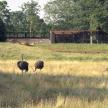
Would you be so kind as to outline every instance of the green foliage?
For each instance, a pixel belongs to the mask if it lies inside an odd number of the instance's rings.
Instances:
[[[22,11],[14,11],[16,12],[11,12],[10,15],[10,27],[8,31],[13,32],[23,32],[27,31],[26,23],[27,23],[25,15]]]
[[[10,10],[8,9],[8,5],[6,1],[0,1],[0,17],[5,24],[6,31],[9,31],[11,27],[10,22]]]
[[[26,21],[26,25],[27,31],[29,31],[31,36],[34,34],[32,33],[37,33],[37,35],[41,35],[42,37],[46,35],[47,33],[46,27],[47,27],[43,19],[40,19],[39,14],[38,16],[39,12],[39,7],[40,7],[37,2],[36,2],[32,0],[31,1],[23,4],[22,9],[23,13],[25,16]]]
[[[6,1],[0,1],[0,17],[3,21],[4,23],[8,25],[10,18],[10,13],[8,8],[7,3]]]
[[[39,27],[39,18],[38,14],[39,12],[39,8],[38,3],[32,0],[31,1],[23,4],[22,9],[22,10],[26,17],[27,25],[28,28],[27,28],[29,31],[31,36],[33,32],[37,32],[39,29],[38,25]]]
[[[72,28],[73,26],[74,25],[70,22],[73,22],[73,16],[74,18],[73,13],[75,12],[74,7],[76,6],[74,2],[69,0],[68,1],[64,0],[63,1],[61,0],[56,0],[51,2],[50,1],[47,5],[46,3],[45,9],[46,13],[46,17],[45,15],[46,22],[54,24],[54,28],[62,28],[63,29],[68,28]]]
[[[20,11],[15,11],[13,12],[8,9],[8,5],[6,1],[0,1],[0,17],[5,24],[7,32],[30,32],[28,33],[32,36],[34,36],[33,34],[37,34],[35,36],[40,36],[44,37],[49,36],[49,31],[52,29],[71,29],[75,30],[80,29],[78,30],[84,29],[82,30],[87,29],[96,30],[96,29],[99,25],[104,31],[108,31],[108,1],[106,0],[64,0],[54,0],[50,1],[45,5],[44,9],[46,13],[45,14],[44,19],[41,19],[39,15],[40,7],[37,1],[33,0],[30,0],[30,1],[23,4]],[[45,22],[44,20],[45,18]]]
[[[5,25],[1,19],[0,20],[0,43],[2,41],[6,41],[6,30]]]
[[[96,29],[97,26],[99,26],[103,28],[103,30],[108,30],[107,24],[108,22],[107,17],[108,19],[108,1],[106,0],[102,1],[98,0],[55,0],[47,3],[45,7],[46,15],[46,21],[53,24],[53,28],[70,29]]]
[[[39,35],[42,37],[48,37],[49,35],[49,29],[47,24],[43,21],[42,21],[39,32]]]
[[[28,2],[23,4],[21,8],[21,11],[11,11],[7,8],[8,6],[6,1],[0,1],[0,17],[3,21],[5,24],[7,32],[27,32],[31,34],[29,35],[33,36],[33,34],[35,34],[39,36],[47,36],[48,32],[47,26],[43,19],[40,19],[39,14],[39,8],[40,10],[38,3],[36,1],[32,0]]]
[[[21,8],[21,11],[18,11],[10,12],[10,25],[8,31],[11,32],[26,32],[30,34],[30,36],[40,36],[42,37],[47,36],[48,32],[47,26],[43,19],[40,19],[39,14],[39,8],[40,10],[38,3],[36,1],[32,0],[28,2],[23,4]]]

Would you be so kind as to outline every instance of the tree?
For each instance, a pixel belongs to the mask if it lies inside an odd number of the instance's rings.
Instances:
[[[49,32],[48,31],[46,28],[47,26],[43,19],[40,19],[39,14],[38,16],[39,12],[39,7],[38,3],[32,0],[31,1],[23,4],[21,8],[21,11],[16,11],[10,12],[10,23],[8,31],[11,32],[26,32],[30,33],[30,36],[38,36],[36,35],[41,36],[47,36],[45,35]]]
[[[46,14],[45,19],[47,23],[50,23],[54,25],[54,28],[63,28],[61,29],[69,28],[73,28],[73,23],[72,23],[74,18],[74,14],[75,10],[74,10],[76,6],[75,4],[76,3],[71,0],[53,0],[55,1],[48,2],[46,5],[44,9],[45,9]]]
[[[27,25],[26,27],[27,22],[25,14],[21,11],[13,11],[15,12],[11,12],[10,15],[10,23],[11,21],[10,26],[11,24],[10,31],[13,32],[13,31],[16,32],[23,32],[21,31],[26,32],[27,30]]]
[[[39,35],[42,37],[48,37],[49,33],[48,35],[49,30],[47,25],[42,18],[41,20],[40,18],[40,26]]]
[[[0,42],[3,41],[1,42],[6,41],[6,30],[5,25],[1,19],[0,20]]]
[[[10,10],[8,8],[7,2],[5,1],[0,1],[0,17],[5,24],[6,28],[8,28],[10,21]]]
[[[53,26],[53,28],[72,29],[92,29],[94,30],[98,26],[102,27],[104,30],[108,30],[108,1],[106,0],[54,0],[47,3],[44,9],[45,9],[46,14],[45,18],[47,22],[47,23],[51,23]]]
[[[39,30],[39,14],[38,16],[39,12],[39,7],[38,3],[32,0],[30,2],[24,3],[22,7],[22,12],[23,10],[24,15],[26,15],[27,25],[28,30],[29,28],[30,36],[31,36],[33,32],[38,32]]]

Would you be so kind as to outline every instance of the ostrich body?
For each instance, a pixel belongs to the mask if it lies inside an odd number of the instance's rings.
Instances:
[[[35,72],[36,70],[36,69],[40,69],[41,70],[44,66],[44,62],[42,60],[38,60],[35,64]]]
[[[28,64],[29,66],[28,62],[24,61],[23,60],[23,54],[22,57],[22,61],[18,61],[17,64],[18,68],[23,71],[21,72],[23,73],[24,70],[26,73],[28,70]]]
[[[17,63],[17,67],[18,66],[20,70],[22,70],[23,73],[24,69],[26,73],[28,70],[28,63],[25,61],[18,61]]]

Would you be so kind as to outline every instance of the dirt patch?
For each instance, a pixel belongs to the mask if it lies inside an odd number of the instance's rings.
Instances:
[[[108,51],[76,51],[66,50],[62,50],[58,49],[60,50],[56,49],[50,48],[48,49],[55,52],[68,53],[75,53],[79,54],[77,53],[82,54],[108,54]]]
[[[27,43],[32,44],[45,43],[50,43],[50,40],[48,39],[34,39],[36,38],[31,39],[25,38],[27,39],[7,39],[7,42],[16,43]]]

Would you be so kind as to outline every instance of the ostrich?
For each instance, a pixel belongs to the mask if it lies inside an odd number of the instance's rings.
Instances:
[[[44,62],[42,60],[38,60],[35,64],[35,72],[36,70],[36,69],[40,69],[41,70],[44,66]]]
[[[23,60],[23,53],[22,55],[22,61],[18,61],[17,64],[18,67],[21,71],[22,69],[22,74],[23,74],[24,69],[26,73],[28,70],[28,64],[29,66],[28,62],[24,61]]]

